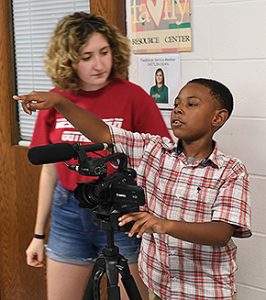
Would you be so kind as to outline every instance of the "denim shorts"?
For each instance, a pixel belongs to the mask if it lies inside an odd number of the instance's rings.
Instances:
[[[51,220],[48,244],[46,247],[46,255],[53,260],[68,263],[83,265],[94,263],[101,251],[107,244],[107,236],[106,231],[99,228],[93,221],[93,215],[90,209],[79,207],[79,202],[74,196],[73,192],[65,189],[58,183],[54,192],[51,213]],[[140,245],[141,240],[134,237],[130,238],[123,231],[114,231],[114,243],[119,249],[119,253],[128,259],[128,263],[137,263]]]

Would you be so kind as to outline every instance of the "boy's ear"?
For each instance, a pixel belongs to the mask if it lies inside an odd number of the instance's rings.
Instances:
[[[221,127],[227,120],[229,115],[227,110],[225,109],[220,109],[218,110],[217,110],[215,115],[212,121],[212,125],[215,127]]]

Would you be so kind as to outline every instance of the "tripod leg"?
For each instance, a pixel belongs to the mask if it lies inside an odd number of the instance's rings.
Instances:
[[[118,263],[116,259],[115,260],[106,258],[106,270],[107,284],[108,300],[120,300],[121,298],[120,293],[120,289],[118,285],[118,277],[119,273],[118,272],[117,265]]]
[[[102,277],[105,272],[105,262],[104,258],[100,257],[96,260],[96,261],[91,275],[84,293],[83,300],[100,300],[100,282]]]
[[[141,296],[138,289],[135,281],[132,275],[131,275],[129,267],[127,263],[127,259],[120,255],[119,264],[117,265],[117,269],[118,268],[122,278],[122,282],[124,286],[128,296],[130,300],[142,300]]]

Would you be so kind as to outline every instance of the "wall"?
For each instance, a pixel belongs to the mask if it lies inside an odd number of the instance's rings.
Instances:
[[[222,82],[229,87],[235,97],[235,108],[232,116],[224,128],[217,133],[216,138],[224,151],[240,158],[246,165],[250,174],[253,215],[252,219],[253,227],[253,236],[248,239],[234,239],[238,246],[238,258],[239,270],[237,275],[238,295],[238,300],[266,300],[266,224],[265,220],[266,204],[265,198],[266,192],[266,143],[265,139],[266,133],[266,86],[265,82],[266,66],[266,35],[265,24],[266,0],[191,0],[193,51],[188,53],[181,53],[181,63],[182,85],[192,78],[201,77],[212,78]],[[129,74],[135,74],[134,64]]]
[[[226,125],[216,136],[223,150],[240,158],[246,165],[250,174],[253,215],[252,220],[253,234],[252,238],[242,240],[234,239],[238,246],[238,258],[239,270],[237,275],[238,291],[238,299],[243,300],[255,299],[260,300],[266,299],[266,226],[265,218],[266,204],[265,198],[266,192],[266,144],[265,140],[266,132],[266,101],[265,97],[266,91],[265,77],[266,71],[266,37],[265,24],[266,1],[255,0],[251,1],[207,0],[194,0],[192,6],[193,51],[189,53],[182,53],[182,81],[184,85],[191,78],[203,76],[216,79],[226,84],[233,93],[235,100],[235,107],[233,115]]]
[[[234,239],[239,247],[238,254],[239,271],[237,275],[238,291],[238,299],[243,300],[257,299],[255,300],[266,299],[266,225],[264,213],[266,209],[265,197],[266,193],[266,144],[265,140],[266,132],[266,101],[265,97],[266,89],[265,81],[266,67],[266,37],[265,24],[266,1],[259,0],[255,1],[203,0],[193,1],[192,9],[193,53],[182,53],[182,79],[183,83],[194,77],[203,76],[216,79],[226,84],[233,93],[235,100],[235,107],[233,115],[224,128],[217,133],[216,138],[224,151],[239,157],[246,165],[250,174],[253,214],[252,219],[253,237],[248,239]]]

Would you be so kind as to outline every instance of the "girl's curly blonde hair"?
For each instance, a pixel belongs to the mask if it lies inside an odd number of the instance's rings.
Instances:
[[[120,33],[116,27],[106,22],[102,17],[82,12],[77,12],[65,17],[58,23],[50,41],[48,49],[45,58],[45,66],[47,74],[51,78],[54,86],[62,90],[69,90],[78,91],[80,88],[80,80],[76,70],[76,66],[79,60],[79,52],[82,46],[86,44],[92,33],[97,32],[102,34],[107,40],[110,46],[112,54],[112,68],[110,78],[111,79],[117,76],[126,77],[130,59],[130,48],[128,39]]]

